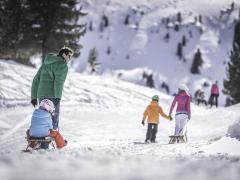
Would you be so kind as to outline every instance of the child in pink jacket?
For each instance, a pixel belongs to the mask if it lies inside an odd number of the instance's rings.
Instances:
[[[186,131],[186,125],[188,121],[191,117],[190,103],[191,99],[187,92],[188,92],[188,88],[184,85],[182,85],[179,87],[179,91],[177,95],[175,96],[173,101],[169,112],[169,116],[173,115],[172,114],[172,112],[176,104],[177,104],[176,112],[175,117],[175,124],[176,122],[175,129],[175,134],[176,136],[180,136],[185,135]]]

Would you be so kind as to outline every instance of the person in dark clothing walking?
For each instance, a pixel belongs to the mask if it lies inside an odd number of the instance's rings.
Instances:
[[[218,81],[217,81],[212,85],[211,90],[211,95],[209,99],[209,103],[211,106],[211,107],[215,104],[217,108],[218,106],[218,102],[219,92]]]
[[[170,116],[166,115],[163,111],[161,107],[158,103],[159,99],[160,98],[156,95],[155,94],[152,98],[152,102],[151,103],[146,109],[144,112],[143,121],[142,119],[142,124],[145,125],[145,119],[148,118],[147,120],[148,124],[148,128],[147,130],[145,142],[148,143],[149,143],[149,141],[153,143],[155,142],[156,136],[158,130],[159,118],[159,114],[167,119],[171,120]]]

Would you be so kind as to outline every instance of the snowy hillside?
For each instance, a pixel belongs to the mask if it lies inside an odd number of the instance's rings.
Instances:
[[[19,64],[0,61],[0,160],[0,176],[2,180],[24,179],[77,179],[116,180],[151,179],[155,180],[164,179],[193,179],[200,180],[204,179],[235,180],[240,178],[239,170],[240,166],[240,143],[239,139],[240,135],[239,129],[240,123],[240,104],[225,109],[224,107],[209,109],[192,105],[192,118],[188,125],[189,143],[168,145],[169,137],[173,133],[174,123],[161,118],[158,130],[157,139],[158,143],[150,144],[142,144],[145,138],[146,128],[141,125],[142,114],[145,108],[149,103],[152,95],[156,94],[160,95],[160,103],[167,114],[172,97],[165,95],[158,91],[119,80],[110,76],[89,76],[70,71],[64,88],[60,119],[60,129],[63,135],[69,142],[67,147],[61,150],[42,150],[31,153],[20,153],[26,147],[25,136],[25,131],[29,126],[31,115],[33,107],[29,104],[31,81],[37,70]]]
[[[135,74],[135,83],[144,84],[144,80],[139,81],[142,77],[143,72],[146,67],[153,76],[155,83],[155,87],[164,92],[160,85],[164,82],[170,87],[170,94],[175,93],[179,84],[184,82],[188,84],[192,95],[197,89],[201,88],[205,90],[207,97],[209,96],[210,87],[203,84],[210,85],[218,79],[221,89],[223,87],[222,83],[226,72],[226,63],[229,59],[229,52],[231,48],[233,33],[234,22],[237,20],[239,15],[240,1],[236,0],[203,0],[199,1],[185,0],[139,0],[135,1],[131,0],[83,0],[81,3],[88,14],[84,20],[88,25],[88,30],[85,36],[81,39],[81,43],[84,47],[82,50],[82,54],[73,64],[76,69],[81,72],[87,71],[87,61],[90,49],[96,47],[98,54],[98,59],[101,64],[100,72],[117,74],[114,70],[118,71],[123,69],[125,73],[135,71],[136,68],[141,69],[141,74]],[[190,68],[192,64],[194,54],[198,48],[202,51],[203,63],[200,75],[194,75],[190,73]],[[186,38],[186,46],[183,47],[183,58],[179,59],[176,55],[177,48],[177,44],[182,41],[184,35]],[[120,78],[133,82],[132,77],[128,78],[122,72]],[[225,105],[225,96],[220,96],[220,101],[221,105]],[[181,20],[177,19],[177,13],[181,13]],[[169,34],[169,38],[165,39],[167,34]],[[176,25],[179,29],[177,32]]]

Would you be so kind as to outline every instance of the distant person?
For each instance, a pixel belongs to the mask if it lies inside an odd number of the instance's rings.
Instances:
[[[156,136],[158,129],[159,119],[159,115],[160,115],[167,119],[171,120],[170,117],[165,114],[162,109],[160,105],[159,107],[158,100],[159,102],[159,97],[156,95],[155,94],[152,98],[152,100],[149,106],[148,105],[146,109],[144,112],[142,123],[144,126],[145,124],[145,120],[147,117],[148,128],[147,130],[145,142],[148,143],[153,142],[151,143],[155,143]]]
[[[218,102],[219,92],[218,81],[217,81],[212,85],[211,89],[211,93],[209,101],[209,103],[211,106],[212,108],[213,105],[217,105],[215,106],[218,107]]]
[[[200,90],[197,94],[196,97],[197,105],[204,104],[206,107],[207,105],[207,101],[205,99],[205,95],[204,91]]]
[[[170,92],[169,87],[165,82],[162,82],[161,87],[161,88],[165,89],[167,94],[171,93]]]
[[[171,118],[173,110],[176,104],[177,104],[176,112],[175,117],[175,131],[174,135],[177,136],[184,136],[186,133],[186,126],[187,122],[191,119],[191,114],[190,105],[191,99],[189,95],[188,94],[188,89],[186,85],[183,84],[179,86],[178,90],[178,94],[175,96],[170,108],[169,115]]]
[[[198,99],[201,91],[201,89],[197,89],[199,90],[195,91],[194,95],[194,99],[195,103],[198,103]]]
[[[58,129],[59,119],[60,105],[60,101],[62,96],[63,86],[68,72],[68,68],[67,63],[70,61],[74,51],[67,47],[62,47],[64,48],[61,48],[58,54],[50,53],[45,58],[43,63],[34,78],[32,83],[31,94],[31,102],[34,107],[37,105],[37,98],[40,101],[44,99],[48,99],[52,101],[54,103],[55,109],[55,113],[52,117],[53,121],[53,129],[56,130]]]
[[[32,137],[35,138],[43,138],[49,136],[54,138],[57,146],[57,148],[62,148],[67,145],[67,141],[63,139],[63,138],[59,132],[53,129],[52,119],[51,115],[54,114],[55,110],[53,102],[47,99],[43,99],[40,103],[39,108],[34,110],[33,114],[32,115],[30,128],[26,132],[28,139]],[[37,143],[33,141],[30,143],[30,147],[34,148],[36,144]],[[39,146],[42,148],[46,149],[46,146]]]

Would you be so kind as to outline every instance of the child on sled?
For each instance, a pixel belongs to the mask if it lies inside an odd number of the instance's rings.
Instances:
[[[146,135],[145,143],[149,143],[150,142],[155,143],[156,135],[158,130],[159,116],[160,115],[167,119],[171,120],[170,116],[167,116],[163,111],[161,107],[158,103],[159,99],[160,98],[156,95],[155,94],[152,98],[152,100],[149,106],[148,105],[146,109],[144,112],[143,121],[142,119],[142,124],[145,125],[145,119],[148,118],[147,120],[148,124],[148,127]]]
[[[38,144],[38,142],[36,141],[29,141],[29,139],[34,138],[41,138],[50,137],[54,138],[57,148],[62,148],[67,145],[67,141],[63,139],[63,138],[59,132],[59,131],[53,129],[51,114],[53,114],[55,109],[54,106],[53,102],[48,99],[43,99],[40,103],[39,108],[34,110],[32,117],[31,122],[30,128],[26,131],[28,141],[31,148],[35,148]],[[40,148],[44,149],[48,148],[48,143],[46,146],[46,142],[42,142],[40,146]]]

